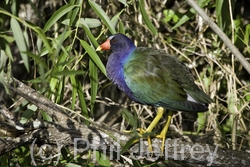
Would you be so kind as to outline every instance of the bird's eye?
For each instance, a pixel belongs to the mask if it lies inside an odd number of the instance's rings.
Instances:
[[[118,41],[115,39],[113,39],[112,42],[115,43]]]

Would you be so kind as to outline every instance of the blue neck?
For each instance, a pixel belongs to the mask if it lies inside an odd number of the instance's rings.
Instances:
[[[132,56],[132,54],[135,48],[134,48],[129,51],[125,52],[113,52],[110,56],[108,60],[108,62],[106,66],[107,74],[108,78],[116,85],[120,88],[119,89],[127,93],[127,94],[131,99],[136,101],[133,96],[131,91],[128,87],[124,79],[124,70],[123,65],[128,61],[129,61],[130,56]]]

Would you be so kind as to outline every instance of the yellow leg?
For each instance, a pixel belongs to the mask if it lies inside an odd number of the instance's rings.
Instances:
[[[158,107],[157,110],[157,114],[153,121],[151,123],[146,130],[146,132],[152,132],[153,129],[157,124],[162,117],[164,112],[164,108],[160,107]]]
[[[157,114],[156,116],[146,130],[138,128],[137,131],[139,131],[140,135],[141,134],[148,132],[148,133],[152,132],[153,128],[154,128],[162,117],[164,112],[164,108],[160,107],[158,107],[157,110]],[[153,151],[150,137],[146,137],[148,138],[149,150],[152,151]]]
[[[174,112],[170,111],[168,113],[167,121],[163,129],[160,134],[155,137],[160,138],[162,139],[162,143],[161,150],[163,153],[164,149],[164,148],[166,136],[168,129],[169,125],[170,125],[173,114],[173,113]]]
[[[157,114],[156,116],[146,130],[139,128],[136,130],[138,131],[140,136],[143,137],[142,134],[148,133],[152,132],[153,129],[157,124],[162,117],[164,112],[164,108],[160,107],[158,107],[157,110]],[[173,113],[174,112],[170,111],[168,112],[167,121],[163,129],[160,134],[155,137],[162,139],[162,143],[161,150],[163,154],[165,142],[166,136],[168,129],[169,125],[170,125]],[[153,151],[150,137],[148,135],[147,140],[148,138],[149,150],[152,151]],[[139,142],[136,140],[133,143]],[[129,132],[128,130],[127,132]]]

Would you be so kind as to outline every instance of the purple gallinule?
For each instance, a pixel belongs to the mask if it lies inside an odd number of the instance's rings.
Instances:
[[[172,110],[176,111],[197,112],[203,112],[208,110],[208,104],[212,102],[211,98],[195,84],[193,77],[186,66],[184,65],[173,56],[161,50],[145,47],[136,47],[131,39],[122,34],[117,34],[111,36],[102,44],[96,50],[111,50],[111,55],[109,56],[106,68],[108,78],[133,100],[139,103],[158,107],[157,115],[146,130],[140,130],[140,133],[151,132],[163,115],[164,108],[169,110],[166,124],[160,134],[155,137],[162,138],[162,150],[163,152],[166,135],[172,116]],[[150,138],[148,138],[150,144]]]

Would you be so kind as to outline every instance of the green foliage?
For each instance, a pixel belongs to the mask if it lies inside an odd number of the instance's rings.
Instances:
[[[146,25],[149,29],[153,35],[157,35],[157,30],[150,20],[146,11],[146,9],[144,4],[144,0],[139,0],[139,5],[140,11],[142,15],[143,19],[144,20]]]
[[[179,20],[172,29],[175,29],[182,25],[188,21],[193,17],[197,14],[196,13],[192,7],[191,9],[181,16],[180,19],[177,20]],[[208,3],[209,2],[211,1],[209,0],[200,0],[196,3],[201,7],[204,8]]]
[[[119,32],[129,35],[139,45],[162,48],[181,59],[192,72],[200,85],[214,100],[208,113],[199,113],[195,118],[190,120],[196,123],[195,129],[184,127],[187,131],[202,134],[212,131],[218,132],[221,143],[216,144],[227,145],[233,149],[248,148],[250,143],[242,136],[249,131],[249,103],[250,99],[249,76],[242,68],[241,64],[232,56],[230,52],[216,35],[202,21],[197,19],[196,12],[183,2],[178,7],[174,5],[163,9],[161,2],[156,1],[149,3],[143,0],[135,1],[120,0],[116,2],[108,1],[93,1],[71,0],[64,3],[45,1],[51,5],[46,6],[28,1],[26,5],[30,6],[32,10],[23,10],[23,2],[6,0],[1,2],[0,15],[0,82],[3,82],[3,73],[6,72],[10,78],[15,71],[14,64],[19,63],[18,69],[24,68],[28,77],[21,76],[21,80],[29,84],[35,89],[55,103],[65,107],[71,116],[70,109],[80,114],[86,119],[83,123],[90,125],[90,118],[96,120],[110,110],[115,114],[122,108],[123,116],[114,121],[107,119],[106,124],[112,123],[121,125],[121,120],[125,119],[125,127],[132,127],[134,133],[137,127],[145,128],[150,122],[155,114],[153,109],[136,104],[128,104],[123,95],[111,86],[106,77],[105,62],[107,53],[96,53],[95,48],[111,34]],[[240,12],[235,11],[237,1],[219,1],[199,0],[198,3],[232,40],[239,49],[249,58],[249,44],[250,24],[245,19]],[[71,166],[110,166],[112,162],[107,155],[100,151],[95,152],[96,163],[91,159],[92,151],[79,153],[76,159],[67,147],[61,149],[60,165]],[[16,115],[19,122],[23,124],[36,119],[41,119],[51,122],[55,121],[46,113],[27,101],[13,97],[14,102],[11,108]],[[30,150],[28,146],[22,146],[0,157],[0,166],[31,166]],[[125,153],[138,137],[137,135],[127,143],[123,145],[121,151]],[[182,129],[182,116],[174,119],[173,123]],[[51,162],[44,162],[36,155],[35,160],[41,165],[55,165]],[[133,160],[132,163],[137,166],[142,166],[140,161]],[[118,163],[122,164],[125,160],[121,158]],[[160,124],[157,131],[165,124]],[[131,114],[130,110],[138,113]],[[160,19],[158,14],[163,15]],[[23,18],[22,14],[28,17]],[[231,141],[226,143],[222,141]]]
[[[26,41],[24,35],[25,34],[19,33],[22,32],[21,28],[18,22],[13,18],[11,18],[11,26],[14,38],[17,45],[20,51],[21,56],[23,61],[24,61],[24,64],[28,72],[29,72],[29,60],[27,54],[23,53],[26,52],[27,52],[27,47],[26,43],[27,39],[26,37]]]
[[[89,4],[95,12],[107,27],[112,34],[115,34],[116,32],[114,25],[110,19],[101,7],[95,2],[91,0],[88,0]]]
[[[170,9],[170,10],[165,9],[163,12],[164,16],[163,22],[166,23],[168,23],[171,19],[174,23],[178,22],[179,18],[175,13],[174,11]]]
[[[102,166],[110,166],[110,162],[106,156],[100,152],[98,151],[95,152],[98,163]]]
[[[235,6],[235,2],[237,1],[233,0],[229,0],[231,1],[226,0],[222,0],[220,1],[216,1],[216,16],[219,27],[228,34],[233,30],[228,29],[232,23],[231,24],[231,20],[230,16],[232,11],[234,11]],[[231,11],[228,9],[231,8]]]

